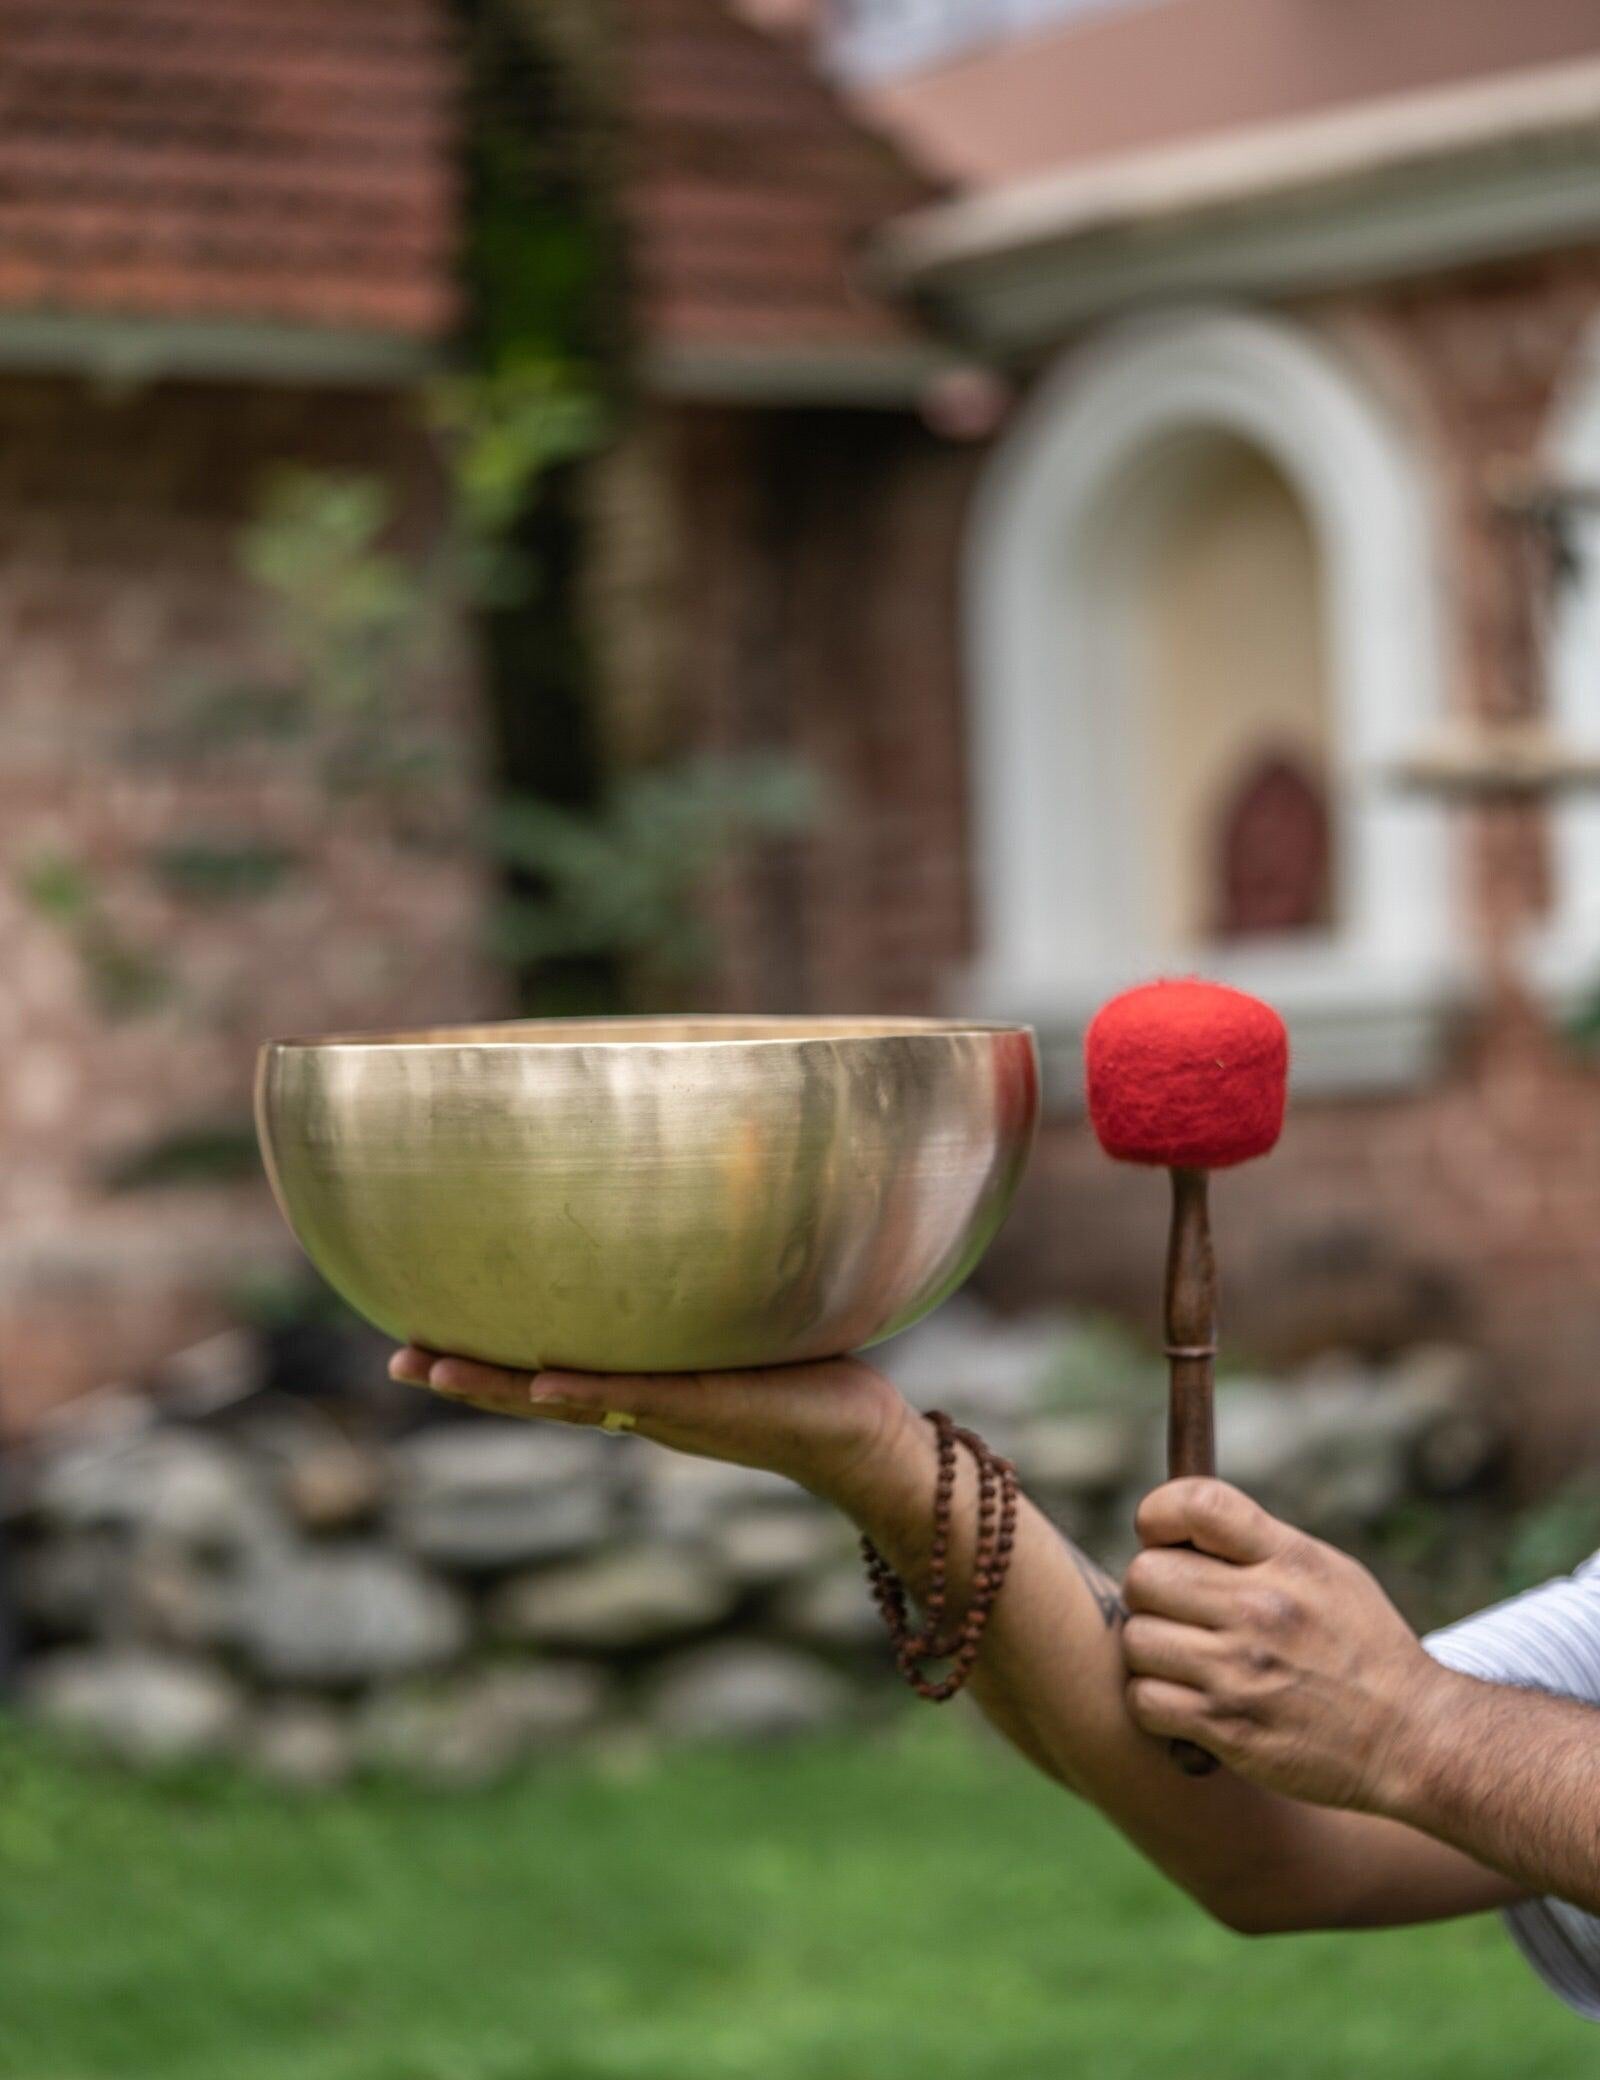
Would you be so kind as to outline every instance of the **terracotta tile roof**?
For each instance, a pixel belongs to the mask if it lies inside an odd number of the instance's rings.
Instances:
[[[724,0],[624,0],[624,200],[641,328],[656,349],[731,351],[866,351],[909,344],[917,337],[911,324],[863,282],[858,257],[868,237],[891,217],[935,196],[935,187],[848,112],[796,41],[767,34],[731,14]]]
[[[455,316],[454,68],[443,0],[0,0],[0,311],[286,322],[427,337],[443,332]]]

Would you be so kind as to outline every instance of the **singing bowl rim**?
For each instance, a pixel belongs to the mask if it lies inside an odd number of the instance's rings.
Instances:
[[[434,1049],[504,1051],[527,1046],[659,1050],[867,1045],[902,1039],[978,1039],[1019,1036],[1036,1041],[1033,1025],[1020,1021],[886,1015],[745,1015],[719,1014],[647,1014],[492,1021],[412,1029],[285,1036],[264,1041],[260,1052],[315,1051],[427,1052]]]

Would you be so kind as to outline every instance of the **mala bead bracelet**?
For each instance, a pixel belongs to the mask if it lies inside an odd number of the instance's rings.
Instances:
[[[1018,1491],[1015,1469],[973,1432],[958,1425],[943,1411],[928,1412],[935,1434],[938,1453],[927,1589],[922,1627],[912,1627],[904,1585],[869,1538],[862,1536],[861,1549],[871,1592],[887,1628],[899,1670],[912,1689],[929,1702],[942,1703],[962,1690],[974,1666],[991,1613],[1008,1573],[1015,1536]],[[975,1463],[978,1483],[976,1532],[972,1580],[967,1608],[959,1623],[946,1633],[951,1525],[959,1446],[965,1448]],[[931,1665],[950,1664],[941,1678],[930,1675]]]

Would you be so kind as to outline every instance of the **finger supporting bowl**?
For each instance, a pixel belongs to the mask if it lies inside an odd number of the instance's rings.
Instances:
[[[949,1295],[973,1269],[1004,1218],[1032,1146],[1039,1107],[1034,1035],[1024,1026],[903,1019],[702,1018],[521,1022],[422,1032],[271,1042],[260,1053],[256,1118],[267,1169],[283,1213],[318,1270],[361,1313],[394,1338],[507,1365],[605,1371],[691,1371],[775,1364],[836,1355],[894,1334]]]

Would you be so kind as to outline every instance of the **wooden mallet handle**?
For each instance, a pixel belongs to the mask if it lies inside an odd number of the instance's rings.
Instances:
[[[1209,1224],[1207,1171],[1175,1167],[1171,1172],[1173,1198],[1164,1297],[1164,1322],[1169,1374],[1168,1477],[1209,1476],[1215,1473],[1213,1389],[1216,1346],[1216,1271]],[[1187,1775],[1207,1775],[1219,1766],[1215,1757],[1192,1742],[1177,1739],[1169,1743],[1171,1755]]]

